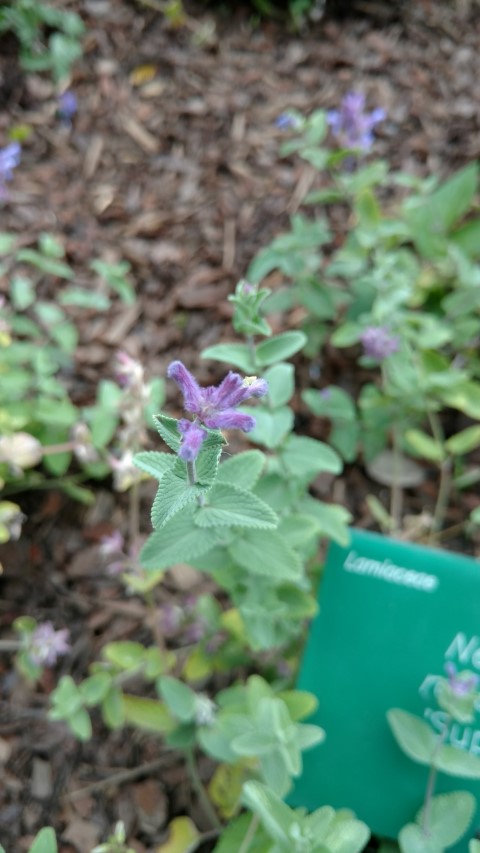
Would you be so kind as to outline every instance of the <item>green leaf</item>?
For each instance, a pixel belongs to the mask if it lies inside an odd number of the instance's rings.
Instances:
[[[427,836],[417,824],[411,823],[404,826],[400,831],[398,839],[401,853],[442,853],[442,847],[439,848],[437,842]]]
[[[242,411],[255,417],[255,425],[254,429],[250,431],[249,436],[252,441],[263,445],[269,449],[273,449],[279,446],[293,427],[294,417],[292,410],[287,407],[282,407],[270,412],[264,408],[256,408],[242,407]]]
[[[431,841],[440,849],[448,848],[460,840],[467,830],[472,820],[476,807],[475,797],[471,793],[464,791],[459,791],[435,796],[429,804],[428,819],[428,830]],[[415,819],[417,824],[423,827],[424,808],[421,808]]]
[[[15,276],[11,279],[10,286],[10,294],[13,306],[16,310],[23,311],[31,305],[32,305],[36,297],[34,285],[31,279],[24,276]]]
[[[145,652],[144,646],[140,643],[129,641],[110,642],[102,648],[102,657],[107,661],[124,670],[129,670],[138,668],[142,664]]]
[[[275,794],[264,785],[255,781],[249,781],[244,784],[242,798],[245,805],[257,814],[270,837],[287,850],[290,849],[291,840],[289,831],[296,814]]]
[[[341,388],[334,386],[328,386],[321,391],[310,389],[305,390],[302,394],[302,398],[316,416],[328,418],[334,421],[340,421],[348,423],[356,421],[356,416],[355,405],[350,395]]]
[[[264,374],[264,378],[268,383],[268,401],[271,407],[275,409],[287,403],[291,398],[294,392],[294,368],[292,364],[280,363],[269,368]]]
[[[405,438],[407,448],[410,452],[419,457],[439,464],[443,462],[445,458],[445,452],[442,444],[429,435],[418,429],[411,429],[406,431]]]
[[[110,674],[106,672],[98,672],[83,681],[79,687],[80,692],[85,702],[89,706],[93,706],[98,704],[105,698],[109,691],[112,683],[112,679]]]
[[[166,472],[172,469],[177,461],[177,457],[171,454],[153,451],[145,451],[135,454],[133,462],[136,466],[160,481]]]
[[[20,249],[17,253],[16,257],[18,262],[24,262],[30,264],[42,272],[60,278],[71,279],[75,276],[70,266],[54,258],[46,256],[35,250],[26,248],[28,249]]]
[[[140,564],[148,571],[153,571],[168,567],[174,563],[185,562],[198,557],[207,552],[219,542],[219,535],[215,528],[200,528],[194,524],[194,510],[192,506],[187,506],[171,519],[160,529],[151,534],[140,553]]]
[[[161,676],[157,681],[157,689],[162,698],[174,716],[183,722],[188,722],[192,721],[195,715],[196,699],[196,694],[190,687],[179,680],[170,676]]]
[[[443,745],[439,751],[435,759],[435,767],[446,774],[468,779],[480,779],[480,758],[455,747],[448,745]]]
[[[177,453],[180,447],[182,437],[178,430],[178,420],[160,413],[152,418],[158,432],[170,449]]]
[[[341,819],[338,811],[331,827],[325,838],[324,846],[319,846],[318,850],[322,852],[325,848],[331,853],[360,853],[366,846],[371,833],[369,827],[361,821],[350,818],[345,818]]]
[[[234,486],[218,483],[212,487],[207,499],[207,503],[196,512],[195,519],[195,524],[202,528],[220,526],[273,529],[278,526],[278,518],[268,505],[255,495],[249,492]]]
[[[103,700],[101,708],[102,716],[105,723],[108,727],[114,730],[121,728],[125,722],[124,703],[123,693],[119,687],[113,686]]]
[[[387,712],[387,719],[393,734],[398,744],[405,754],[413,760],[422,764],[429,765],[438,742],[438,738],[428,724],[422,719],[410,713],[400,709],[392,709]]]
[[[277,695],[286,705],[292,720],[297,721],[304,719],[312,715],[318,709],[318,698],[313,694],[306,691],[292,689],[281,691]]]
[[[266,459],[264,454],[258,450],[250,450],[238,454],[222,462],[219,467],[216,482],[218,484],[222,483],[231,484],[239,488],[249,490],[254,487],[265,465]]]
[[[255,369],[250,350],[246,344],[219,344],[207,348],[202,351],[201,357],[204,359],[211,359],[228,363],[240,369],[248,374],[253,374]]]
[[[39,248],[43,255],[59,259],[65,257],[65,250],[62,244],[54,235],[45,232],[40,235],[38,243]]]
[[[43,827],[37,835],[33,843],[29,849],[29,853],[57,853],[57,843],[54,829],[50,827]]]
[[[457,409],[472,418],[480,419],[480,384],[473,381],[468,381],[461,383],[455,388],[446,389],[442,394],[442,398],[445,403],[453,408]]]
[[[350,541],[350,534],[347,526],[351,519],[351,515],[344,507],[333,504],[327,504],[317,500],[307,495],[299,504],[298,508],[300,512],[313,518],[316,522],[318,526],[319,532],[338,542],[341,546],[346,547]]]
[[[295,477],[313,479],[319,472],[340,473],[343,467],[341,459],[335,451],[327,445],[315,439],[303,436],[290,435],[280,451],[280,456],[288,471]]]
[[[267,577],[276,582],[285,580],[294,581],[299,581],[302,573],[302,568],[299,558],[282,537],[275,531],[247,530],[236,538],[228,550],[232,559],[249,573]]]
[[[220,839],[214,849],[214,853],[232,853],[232,851],[239,851],[252,822],[252,815],[244,813],[230,821],[223,831]],[[258,827],[250,844],[248,849],[248,853],[271,853],[272,843],[270,839],[266,837],[263,827]]]
[[[107,295],[97,291],[88,290],[87,288],[75,287],[69,287],[60,294],[59,299],[60,304],[64,306],[73,306],[96,311],[104,311],[108,309],[110,305],[110,301]]]
[[[290,331],[274,337],[259,344],[256,349],[256,358],[258,363],[263,366],[267,366],[286,359],[293,355],[305,346],[307,339],[303,333],[298,331]]]
[[[136,696],[124,694],[123,698],[124,714],[125,722],[130,724],[143,730],[162,734],[166,734],[172,731],[176,726],[176,722],[167,708],[165,704],[153,699],[143,698]]]
[[[87,741],[91,739],[92,735],[92,727],[90,717],[88,713],[84,708],[81,708],[67,718],[68,723],[74,735],[81,741]]]
[[[468,453],[477,448],[480,444],[480,426],[471,426],[451,437],[444,443],[449,453],[455,455],[460,455]]]
[[[480,218],[477,218],[467,223],[450,235],[450,240],[464,252],[471,259],[480,259]]]
[[[205,489],[198,485],[190,485],[186,479],[182,477],[174,470],[170,470],[165,473],[160,482],[154,502],[151,509],[151,519],[153,528],[161,528],[171,518],[187,505],[193,503],[199,495],[204,495]]]

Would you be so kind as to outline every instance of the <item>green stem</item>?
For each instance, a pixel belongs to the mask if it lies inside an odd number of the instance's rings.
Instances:
[[[432,754],[430,769],[425,795],[423,811],[422,826],[422,830],[425,835],[429,835],[429,828],[431,804],[433,797],[438,771],[435,765],[436,758],[447,737],[449,729],[449,719],[447,719],[444,729],[440,736],[438,737],[436,746]]]
[[[255,836],[258,827],[260,822],[258,815],[254,814],[250,823],[247,831],[245,835],[241,846],[238,853],[248,853]]]
[[[195,461],[187,461],[186,464],[188,481],[190,486],[196,485],[197,479]],[[197,502],[199,506],[204,506],[205,499],[203,494],[197,494]]]
[[[403,495],[403,490],[399,483],[400,465],[400,453],[398,429],[393,426],[392,435],[393,463],[392,470],[392,476],[393,480],[391,490],[390,513],[393,523],[393,532],[400,530],[402,519]]]
[[[431,545],[436,533],[442,526],[448,506],[452,481],[452,459],[448,456],[441,462],[440,469],[440,475],[438,492],[434,512],[429,542]],[[437,414],[433,412],[429,412],[428,417],[433,437],[440,446],[444,449],[445,440],[442,427]]]
[[[218,830],[222,830],[222,825],[212,805],[206,790],[199,775],[192,749],[185,752],[187,768],[194,788],[204,809],[205,813],[209,819],[213,827]]]

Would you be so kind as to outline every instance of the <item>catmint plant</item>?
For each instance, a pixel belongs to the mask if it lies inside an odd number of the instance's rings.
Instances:
[[[410,853],[414,850],[420,851],[443,850],[458,842],[468,829],[476,808],[475,798],[469,792],[461,791],[434,796],[438,773],[442,772],[462,778],[480,779],[480,759],[456,746],[453,737],[453,726],[472,724],[480,697],[477,674],[467,670],[458,671],[454,663],[450,660],[445,667],[446,677],[436,677],[435,696],[443,720],[441,730],[437,735],[426,720],[403,710],[393,709],[388,712],[387,717],[393,735],[399,746],[407,756],[416,762],[429,767],[424,802],[413,823],[408,824],[400,831],[399,842],[402,853]]]
[[[374,141],[373,128],[386,118],[385,110],[379,107],[370,112],[365,111],[366,96],[359,92],[349,92],[343,97],[339,110],[327,110],[327,121],[334,135],[344,148],[367,151],[371,148]]]

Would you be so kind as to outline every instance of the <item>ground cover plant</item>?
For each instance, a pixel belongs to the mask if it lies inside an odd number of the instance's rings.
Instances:
[[[91,269],[105,282],[98,292],[72,285],[62,244],[49,234],[21,249],[5,237],[5,303],[2,307],[2,373],[13,380],[2,388],[2,423],[5,537],[18,535],[22,509],[7,499],[16,492],[58,479],[70,494],[88,499],[73,453],[88,478],[113,473],[115,487],[128,493],[128,523],[103,537],[99,549],[110,578],[142,605],[141,636],[104,643],[87,674],[68,673],[72,639],[62,625],[21,617],[3,649],[15,653],[17,668],[33,690],[59,661],[64,670],[56,685],[49,681],[50,720],[66,725],[87,746],[95,731],[125,732],[139,738],[149,734],[184,763],[203,817],[201,826],[184,814],[171,818],[158,852],[215,849],[217,853],[359,851],[368,843],[370,829],[347,810],[335,811],[326,804],[310,815],[284,804],[292,780],[301,774],[303,750],[321,747],[325,732],[307,722],[317,700],[293,686],[308,620],[314,615],[323,548],[329,538],[345,544],[351,513],[320,493],[318,482],[340,477],[344,462],[366,461],[391,489],[391,506],[371,496],[371,515],[383,528],[399,535],[436,540],[442,533],[450,496],[475,481],[474,455],[479,443],[477,412],[476,317],[471,316],[472,281],[476,281],[476,168],[468,167],[445,183],[411,180],[363,157],[384,114],[353,91],[336,112],[285,113],[278,124],[287,131],[300,131],[301,138],[285,144],[285,153],[301,155],[321,175],[308,203],[349,223],[343,231],[307,211],[294,217],[291,230],[260,253],[230,298],[237,341],[207,346],[201,357],[226,365],[216,384],[201,385],[194,376],[201,365],[199,352],[190,370],[173,353],[165,373],[173,406],[164,406],[164,376],[151,389],[142,362],[121,350],[115,361],[115,382],[102,380],[96,404],[79,407],[71,403],[68,391],[76,331],[69,309],[104,311],[111,292],[133,301],[125,270],[96,261]],[[393,735],[409,756],[431,768],[423,809],[399,835],[402,852],[445,849],[468,831],[473,811],[472,796],[459,792],[447,799],[434,796],[435,775],[451,755],[425,724],[397,709],[388,715]],[[311,367],[325,348],[346,349],[370,378],[358,400],[339,384],[305,388],[295,378],[297,368]],[[438,495],[418,524],[405,527],[402,500],[408,456],[422,463],[414,472],[438,470]],[[450,672],[439,682],[438,701],[450,720],[469,719],[478,696],[476,674]],[[162,589],[171,565],[188,564],[208,578],[207,591],[182,607],[163,604]],[[310,409],[331,427],[324,442],[306,433],[297,415],[299,390]],[[120,823],[93,849],[98,853],[125,853],[136,848]],[[31,843],[30,853],[53,853],[63,842],[46,826]],[[142,487],[157,480],[148,539],[141,521]],[[62,286],[54,304],[39,298],[52,274]],[[478,773],[478,768],[454,748],[457,775]],[[9,149],[4,171],[9,193],[18,151]],[[390,203],[390,186],[406,186],[405,198]],[[169,642],[169,625],[183,634],[183,643]],[[160,437],[147,441],[146,428],[153,423]],[[327,125],[341,147],[325,142]]]

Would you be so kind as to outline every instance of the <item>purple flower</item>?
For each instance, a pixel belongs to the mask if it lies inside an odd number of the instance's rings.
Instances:
[[[357,92],[349,92],[343,99],[339,110],[327,110],[327,121],[333,132],[342,145],[348,148],[367,150],[371,148],[374,138],[372,130],[376,124],[385,119],[386,113],[382,108],[378,108],[369,113],[365,112],[365,94]]]
[[[78,110],[78,103],[76,95],[71,90],[67,90],[59,97],[58,116],[64,121],[70,125],[71,120]]]
[[[261,397],[267,393],[268,386],[265,380],[254,377],[243,378],[238,374],[230,371],[219,385],[201,388],[193,376],[179,360],[170,364],[166,375],[177,383],[184,397],[184,407],[187,412],[194,414],[200,423],[210,429],[222,429],[235,428],[248,432],[255,427],[255,419],[251,416],[238,411],[236,407],[251,397]],[[187,461],[193,461],[197,456],[204,438],[201,428],[196,422],[191,423],[183,419],[179,422],[178,427],[184,438],[179,455]]]
[[[360,337],[364,350],[365,355],[376,360],[381,361],[395,352],[399,349],[399,341],[398,337],[393,335],[384,327],[368,326]]]
[[[68,641],[70,632],[66,629],[55,631],[52,623],[48,621],[37,626],[30,638],[28,653],[30,658],[35,665],[42,666],[52,666],[56,663],[57,658],[67,653],[71,647]]]
[[[184,438],[178,454],[184,461],[191,462],[195,460],[198,455],[202,444],[207,434],[196,422],[192,422],[186,419],[181,419],[178,423],[178,429]]]
[[[119,530],[115,530],[110,534],[101,537],[99,550],[102,556],[106,556],[119,555],[123,553],[124,543],[124,538],[122,534]]]
[[[19,165],[21,156],[21,147],[19,143],[14,142],[1,149],[0,150],[0,198],[5,198],[7,194],[5,184],[13,178],[13,170]]]
[[[458,698],[462,698],[469,695],[474,692],[477,688],[479,680],[478,676],[474,674],[468,675],[458,674],[455,664],[448,662],[445,665],[445,670],[448,677],[448,682],[453,694]]]
[[[275,126],[280,130],[297,129],[299,126],[299,120],[295,116],[288,112],[284,112],[279,115],[275,121]]]

